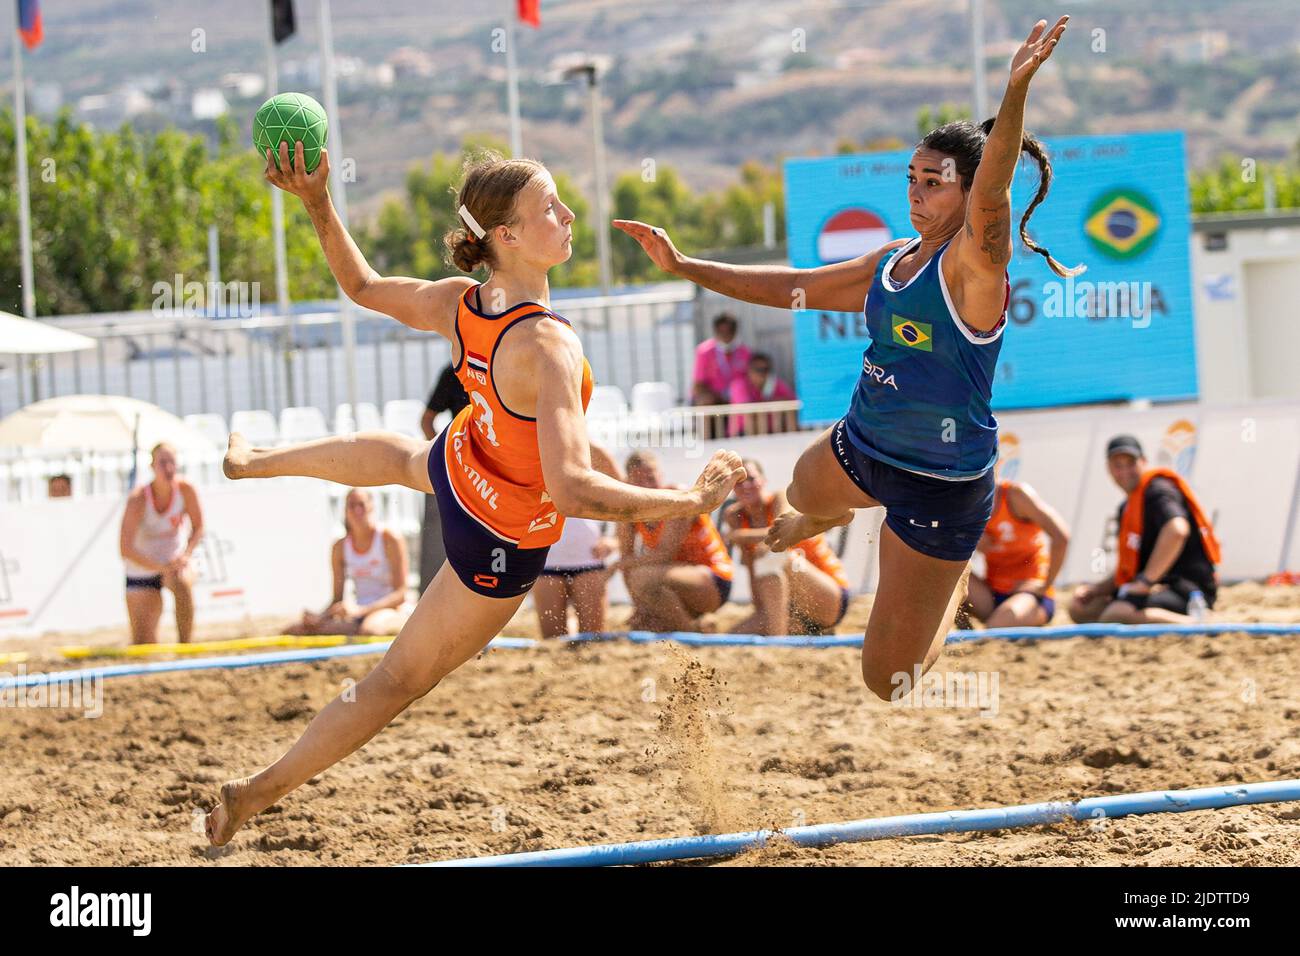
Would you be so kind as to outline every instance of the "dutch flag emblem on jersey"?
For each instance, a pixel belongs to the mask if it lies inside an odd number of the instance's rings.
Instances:
[[[466,357],[470,368],[485,376],[488,371],[488,364],[485,356],[467,350]]]

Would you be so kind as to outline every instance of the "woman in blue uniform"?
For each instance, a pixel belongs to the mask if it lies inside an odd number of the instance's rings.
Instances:
[[[871,339],[847,414],[801,455],[786,495],[792,510],[777,518],[766,540],[775,552],[853,519],[853,509],[884,505],[887,517],[881,534],[879,583],[863,646],[862,673],[867,686],[882,699],[890,699],[905,673],[911,680],[915,665],[927,670],[937,658],[963,592],[962,578],[992,512],[998,425],[990,409],[992,383],[1011,290],[1006,268],[1012,254],[1010,185],[1022,151],[1038,162],[1039,189],[1019,222],[1019,238],[1060,276],[1074,275],[1025,233],[1027,220],[1048,192],[1052,169],[1040,143],[1024,133],[1023,116],[1030,80],[1061,38],[1069,17],[1063,17],[1050,29],[1039,20],[1012,60],[1007,88],[996,117],[980,126],[952,122],[929,133],[914,150],[907,172],[910,219],[919,236],[896,240],[860,258],[811,270],[739,266],[693,259],[679,253],[661,228],[618,219],[613,224],[632,235],[660,268],[730,297],[776,307],[864,313]]]

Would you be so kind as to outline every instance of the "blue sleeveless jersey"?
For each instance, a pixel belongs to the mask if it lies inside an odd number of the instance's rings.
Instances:
[[[871,343],[864,353],[863,366],[845,422],[849,439],[862,453],[896,467],[956,481],[981,476],[997,458],[997,422],[991,410],[992,383],[1006,321],[992,336],[979,337],[957,317],[941,273],[940,260],[948,246],[946,242],[914,277],[899,288],[888,277],[894,262],[919,245],[919,237],[880,260],[866,299],[865,317]]]

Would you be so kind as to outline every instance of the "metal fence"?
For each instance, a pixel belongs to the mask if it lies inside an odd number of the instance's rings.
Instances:
[[[264,409],[276,415],[287,406],[316,406],[328,419],[347,398],[347,373],[338,312],[320,311],[291,316],[217,319],[147,312],[58,318],[53,323],[96,339],[94,350],[33,357],[0,356],[0,417],[38,398],[81,393],[118,394],[144,399],[176,414],[219,413],[227,419],[237,410]],[[575,325],[599,383],[617,386],[629,394],[637,382],[666,381],[679,401],[689,403],[694,347],[708,332],[695,285],[674,281],[646,291],[605,296],[565,296],[558,290],[552,306]],[[414,331],[381,314],[355,309],[357,400],[381,406],[392,399],[424,399],[450,356],[449,343],[438,335]]]

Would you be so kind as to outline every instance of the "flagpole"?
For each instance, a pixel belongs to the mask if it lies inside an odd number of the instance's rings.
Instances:
[[[17,176],[19,199],[21,290],[23,314],[28,319],[35,318],[35,307],[27,151],[26,144],[24,83],[22,69],[22,55],[17,8],[15,3],[15,24],[13,39],[15,89],[14,93],[16,129]]]
[[[330,8],[329,0],[319,0],[321,68],[326,110],[328,117],[328,148],[331,158],[331,189],[337,211],[344,229],[348,227],[347,205],[343,172],[344,158],[334,65]],[[345,365],[346,392],[355,422],[358,410],[355,328],[351,302],[339,287],[340,319]]]
[[[287,333],[283,342],[285,363],[287,406],[296,406],[292,352],[296,344],[296,318],[292,315],[288,289],[283,190],[268,183],[272,204],[272,221],[277,307],[282,322],[288,321],[284,327]],[[272,97],[278,93],[278,67],[273,23],[268,35],[267,97]]]
[[[510,144],[511,156],[518,159],[522,154],[522,146],[517,66],[515,50],[515,34],[513,17],[508,11],[505,21],[505,28],[507,63],[507,84]]]

